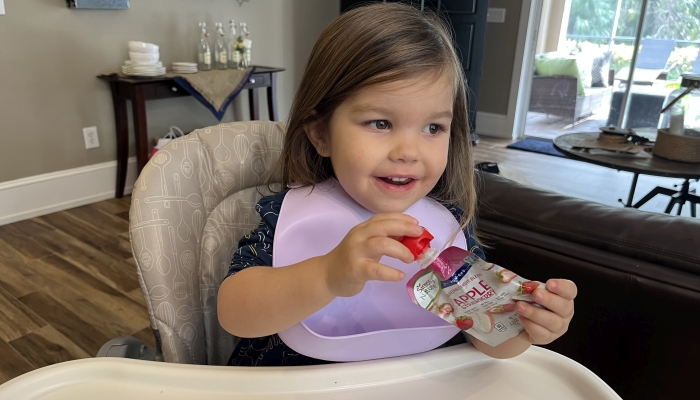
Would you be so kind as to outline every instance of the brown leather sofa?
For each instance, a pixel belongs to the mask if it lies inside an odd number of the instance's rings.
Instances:
[[[572,279],[580,291],[575,303],[575,315],[566,334],[546,347],[581,363],[599,376],[624,399],[682,399],[699,398],[697,384],[700,377],[700,230],[700,220],[607,206],[519,184],[494,174],[481,173],[477,228],[487,246],[486,253],[489,261],[505,266],[530,279],[543,281],[557,277]]]

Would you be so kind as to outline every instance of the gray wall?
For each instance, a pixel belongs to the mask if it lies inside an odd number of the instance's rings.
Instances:
[[[129,10],[83,10],[67,9],[65,0],[5,0],[6,15],[0,15],[0,141],[0,182],[109,161],[116,158],[114,117],[108,84],[96,78],[98,74],[116,71],[128,56],[127,42],[135,39],[160,45],[161,60],[168,68],[173,61],[195,61],[199,35],[197,23],[205,20],[211,29],[214,22],[226,22],[231,18],[248,22],[253,42],[253,64],[287,68],[279,76],[278,104],[282,119],[286,118],[307,58],[316,39],[325,26],[339,14],[339,0],[250,0],[239,7],[235,0],[132,0]],[[186,132],[218,122],[212,114],[191,97],[147,102],[149,132],[152,136],[166,133],[170,125],[177,125]],[[85,150],[82,127],[97,126],[101,146],[97,149]],[[234,111],[229,110],[223,120],[248,119],[246,95],[235,100]],[[132,137],[130,154],[135,155]],[[266,110],[260,117],[267,118]]]
[[[168,68],[172,61],[195,61],[199,21],[206,21],[210,27],[217,21],[227,22],[231,18],[248,22],[253,40],[253,64],[287,68],[279,76],[278,106],[285,121],[307,58],[316,39],[325,26],[339,14],[339,0],[250,0],[239,7],[235,0],[132,0],[130,10],[78,10],[66,8],[64,0],[5,0],[6,15],[0,16],[0,148],[0,182],[114,160],[116,156],[114,118],[108,85],[95,75],[117,70],[128,57],[127,41],[132,40],[148,41],[160,45],[161,60]],[[496,114],[506,114],[518,27],[520,2],[509,0],[490,0],[490,6],[506,8],[506,23],[488,25],[478,110]],[[170,125],[177,125],[186,132],[218,122],[212,114],[191,97],[147,102],[148,124],[150,136],[165,134]],[[246,96],[240,96],[222,121],[248,119]],[[100,148],[85,150],[81,128],[97,125],[100,143]],[[134,156],[133,137],[129,153]],[[260,118],[268,118],[264,110]]]
[[[489,8],[506,8],[506,17],[504,23],[487,23],[485,47],[482,69],[482,77],[477,107],[478,111],[506,115],[508,110],[508,101],[510,90],[519,24],[521,5],[521,1],[505,0],[489,0]]]

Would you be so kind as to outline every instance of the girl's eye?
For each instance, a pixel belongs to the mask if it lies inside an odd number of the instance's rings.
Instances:
[[[369,125],[372,129],[383,130],[389,129],[389,122],[386,120],[376,120],[370,122]]]
[[[437,134],[443,131],[444,131],[444,127],[442,125],[436,124],[429,124],[424,131],[424,132],[432,134]]]

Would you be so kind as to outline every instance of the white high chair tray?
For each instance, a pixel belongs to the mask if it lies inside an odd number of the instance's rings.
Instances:
[[[97,398],[101,400],[124,399],[135,400],[160,398],[169,400],[190,399],[355,399],[376,398],[509,399],[621,399],[618,395],[599,378],[583,366],[561,355],[535,346],[520,356],[510,360],[493,360],[469,345],[460,345],[417,355],[362,362],[305,367],[285,367],[263,368],[186,365],[113,358],[93,358],[60,363],[33,371],[0,385],[0,399],[80,400]]]

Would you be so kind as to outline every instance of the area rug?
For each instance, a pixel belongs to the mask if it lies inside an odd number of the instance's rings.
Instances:
[[[533,152],[555,156],[566,158],[570,158],[566,154],[560,151],[553,145],[552,141],[543,139],[531,138],[526,138],[519,141],[506,146],[508,148]]]

